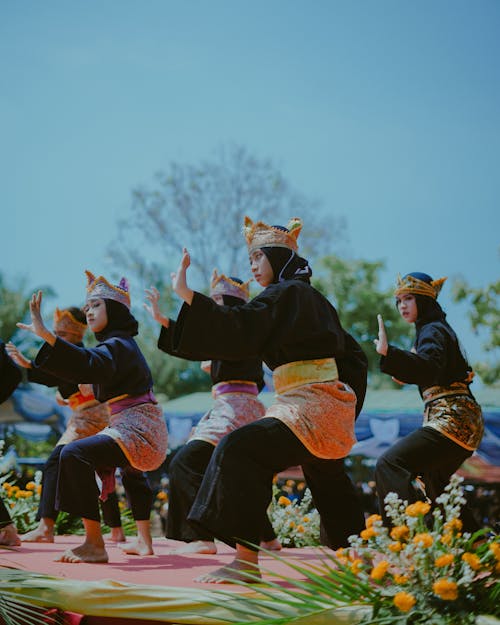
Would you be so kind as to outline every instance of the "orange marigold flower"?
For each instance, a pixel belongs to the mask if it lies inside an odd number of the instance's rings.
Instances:
[[[430,547],[433,543],[433,536],[428,533],[418,533],[420,534],[416,534],[413,538],[413,543],[422,545],[424,547]]]
[[[15,495],[14,495],[16,499],[20,499],[24,497],[23,491],[19,490],[16,493],[15,491]]]
[[[409,535],[409,528],[405,525],[399,525],[401,526],[396,526],[391,529],[390,536],[395,540],[402,540],[406,539]]]
[[[454,562],[454,556],[451,554],[444,554],[435,559],[435,563],[434,561],[435,566],[439,568],[447,566]]]
[[[15,502],[11,502],[10,505],[10,507],[11,509],[15,507]]]
[[[310,520],[311,519],[307,516],[304,516],[302,520],[304,523],[308,523]]]
[[[160,490],[157,494],[156,498],[161,501],[164,501],[168,499],[168,496],[166,492],[162,490]]]
[[[299,492],[305,489],[306,485],[305,482],[302,481],[298,483],[296,487]]]
[[[21,489],[17,486],[15,485],[10,487],[12,488],[10,489],[11,493],[15,493],[19,491]]]
[[[394,596],[393,603],[400,611],[407,612],[415,605],[416,601],[415,597],[412,594],[404,592],[399,592]]]
[[[469,565],[471,569],[476,570],[477,570],[481,568],[480,560],[479,555],[468,552],[467,552],[463,554],[461,559]]]
[[[399,552],[403,549],[403,545],[401,542],[397,541],[396,542],[390,543],[388,546],[388,547],[390,551],[395,553]]]
[[[344,552],[344,548],[339,548],[335,551],[335,554],[338,558],[339,557],[343,556]]]
[[[407,506],[405,512],[408,516],[412,517],[423,516],[429,512],[430,508],[430,504],[422,501],[418,501],[414,503]]]
[[[33,496],[33,492],[31,491],[22,491],[25,498],[29,498]]]
[[[295,522],[293,521],[289,521],[289,525],[288,523],[289,528],[294,528],[295,526]]]
[[[42,491],[42,487],[41,485],[37,485],[36,487],[36,491],[37,495],[40,495]]]
[[[295,485],[295,481],[293,479],[290,479],[286,480],[286,485],[289,487],[294,487]]]
[[[372,526],[375,521],[379,521],[383,519],[382,518],[380,515],[376,514],[371,514],[366,520],[365,525],[366,523],[366,528],[368,528],[372,527]]]
[[[408,576],[400,574],[396,574],[395,576],[394,574],[394,580],[396,584],[402,585],[407,583],[409,579]]]
[[[387,572],[388,568],[389,568],[389,564],[386,560],[382,560],[373,568],[371,572],[370,577],[375,580],[379,580],[383,578]]]
[[[278,480],[278,476],[276,473],[273,477],[272,483],[275,484],[276,484]]]
[[[291,500],[288,498],[284,496],[280,496],[278,500],[278,504],[280,505],[287,506],[291,505]]]
[[[433,592],[443,600],[456,600],[458,596],[458,585],[453,581],[446,578],[441,578],[433,584]]]
[[[362,567],[362,560],[360,559],[355,559],[352,563],[351,567],[351,571],[355,574],[357,574],[361,571]]]
[[[297,527],[297,531],[301,533],[303,533],[305,530],[304,526],[300,524]]]
[[[8,490],[9,490],[13,487],[12,486],[9,482],[4,482],[3,485],[3,489]]]
[[[497,560],[498,561],[500,561],[500,544],[495,542],[490,544],[489,543],[489,548],[492,552]]]
[[[444,529],[450,532],[456,531],[460,531],[462,529],[462,525],[463,525],[461,520],[457,518],[454,518],[444,524]]]
[[[32,481],[31,481],[26,484],[25,489],[30,491],[34,491],[36,487],[36,483]]]
[[[368,540],[371,538],[376,536],[377,534],[373,527],[360,531],[360,535],[363,540]]]
[[[441,543],[448,545],[451,543],[452,539],[452,534],[448,533],[446,533],[442,535],[440,539]]]

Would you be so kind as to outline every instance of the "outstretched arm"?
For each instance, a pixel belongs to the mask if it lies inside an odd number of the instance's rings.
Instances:
[[[384,323],[381,315],[379,314],[377,315],[378,325],[378,338],[374,339],[374,343],[377,351],[380,355],[386,356],[388,351],[388,342]]]
[[[183,254],[180,262],[177,271],[171,273],[172,285],[173,290],[182,298],[186,304],[191,305],[193,298],[193,290],[188,287],[186,273],[187,269],[190,265],[190,256],[186,248],[183,248]]]
[[[19,321],[16,325],[20,328],[29,331],[43,339],[46,342],[52,346],[54,346],[56,342],[56,337],[54,333],[47,329],[43,320],[41,313],[42,291],[33,294],[30,301],[31,324],[24,324]]]
[[[11,359],[19,366],[23,368],[30,369],[32,368],[32,364],[30,360],[23,354],[19,350],[12,342],[5,343],[5,349]]]
[[[146,294],[146,298],[150,304],[144,304],[144,307],[155,321],[156,321],[166,328],[168,328],[169,324],[169,319],[162,314],[159,307],[159,301],[160,295],[158,290],[153,286],[151,288],[145,290]]]

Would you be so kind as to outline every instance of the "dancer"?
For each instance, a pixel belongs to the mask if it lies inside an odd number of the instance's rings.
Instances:
[[[201,367],[211,375],[214,406],[202,417],[187,442],[175,455],[169,466],[169,505],[167,518],[166,537],[186,542],[186,546],[178,548],[174,553],[198,553],[215,554],[217,550],[213,536],[210,532],[190,525],[187,521],[187,517],[202,481],[204,473],[216,446],[226,434],[263,416],[266,409],[257,396],[264,385],[262,363],[257,357],[239,361],[205,360]],[[249,298],[249,283],[234,277],[227,277],[214,270],[211,282],[210,296],[218,304],[232,307],[244,304]],[[145,307],[154,319],[162,325],[158,345],[162,351],[191,360],[200,360],[207,354],[200,354],[195,350],[188,353],[176,353],[171,346],[175,328],[175,322],[162,315],[159,308],[159,291],[153,287],[146,291],[150,305]],[[266,513],[263,519],[261,547],[278,551],[282,546],[276,537]]]
[[[247,304],[233,308],[218,306],[209,298],[189,288],[185,277],[191,259],[185,248],[177,273],[172,274],[173,289],[185,301],[176,322],[173,344],[178,351],[197,349],[219,359],[261,358],[273,372],[276,400],[263,418],[229,433],[217,446],[208,466],[200,489],[188,517],[189,521],[200,526],[236,549],[236,557],[232,563],[200,578],[204,582],[251,581],[260,578],[258,546],[260,522],[271,500],[273,475],[291,466],[301,465],[332,547],[347,546],[349,535],[359,532],[364,527],[364,515],[353,483],[345,472],[344,459],[355,442],[354,427],[357,396],[342,378],[342,359],[353,354],[346,351],[347,339],[335,309],[310,283],[312,273],[306,260],[297,255],[297,238],[302,226],[300,219],[293,219],[286,228],[253,221],[247,216],[244,228],[253,276],[264,290]],[[366,366],[366,359],[360,359],[360,368]]]
[[[41,313],[42,291],[33,295],[30,302],[31,324],[17,324],[21,328],[40,336],[45,342],[35,358],[35,366],[69,381],[92,384],[95,398],[108,404],[110,411],[110,424],[99,433],[67,444],[62,450],[60,456],[56,503],[58,509],[82,517],[85,530],[85,542],[78,547],[65,551],[57,560],[65,562],[108,562],[108,557],[101,531],[98,498],[99,492],[95,477],[96,471],[102,478],[101,498],[105,499],[114,489],[114,472],[117,467],[121,468],[123,485],[127,495],[138,530],[137,542],[123,551],[140,555],[153,554],[150,526],[152,492],[146,479],[137,479],[137,474],[157,468],[164,461],[167,447],[167,431],[163,414],[152,392],[153,383],[150,370],[133,337],[138,333],[138,323],[130,312],[130,298],[127,280],[122,279],[119,285],[113,285],[103,277],[86,272],[88,281],[85,310],[88,324],[99,343],[93,348],[78,347],[58,338],[46,328]]]
[[[94,398],[91,385],[78,385],[73,382],[68,382],[34,367],[32,361],[25,357],[13,343],[9,342],[6,347],[7,352],[16,364],[26,369],[28,380],[49,387],[58,387],[55,400],[61,405],[69,405],[72,412],[64,432],[58,441],[43,468],[42,492],[36,519],[39,523],[36,528],[21,536],[22,542],[54,542],[55,526],[59,511],[55,507],[56,492],[59,457],[64,444],[95,434],[106,427],[109,422],[109,407],[105,404],[101,404]],[[83,347],[83,339],[87,329],[85,313],[79,307],[71,307],[60,310],[56,307],[53,323],[54,335],[79,347]],[[114,542],[125,542],[125,536],[123,531],[116,493],[111,493],[105,502],[101,502],[104,521],[111,529],[110,539]]]
[[[381,355],[380,364],[381,371],[390,375],[401,383],[417,384],[424,403],[424,425],[398,441],[378,459],[375,474],[380,510],[386,525],[391,525],[384,508],[385,497],[391,490],[410,503],[422,498],[422,491],[415,482],[418,476],[423,479],[426,495],[433,503],[443,491],[451,476],[480,444],[484,427],[482,412],[469,387],[473,373],[462,352],[456,334],[446,320],[446,316],[436,299],[446,278],[434,280],[426,273],[414,272],[398,278],[395,294],[397,307],[404,320],[415,325],[416,337],[414,348],[409,352],[389,344],[382,317],[378,315],[378,338],[374,340],[377,352]],[[463,508],[462,521],[466,530],[473,531],[479,527],[469,508]]]
[[[4,342],[0,339],[0,404],[7,400],[18,385],[22,377],[20,372],[6,351]],[[0,499],[0,545],[9,546],[19,546],[21,542],[17,532],[17,529],[11,518],[10,514],[2,499]]]

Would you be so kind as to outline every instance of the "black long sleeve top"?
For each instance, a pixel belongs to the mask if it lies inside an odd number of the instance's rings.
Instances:
[[[0,404],[7,400],[18,386],[22,379],[22,373],[7,353],[5,349],[5,343],[0,339]]]

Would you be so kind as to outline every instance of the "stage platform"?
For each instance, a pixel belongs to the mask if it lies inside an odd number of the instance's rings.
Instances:
[[[21,594],[24,598],[34,598],[46,608],[57,608],[66,613],[66,625],[151,625],[158,623],[197,625],[219,625],[239,622],[236,615],[223,607],[235,593],[252,593],[246,588],[232,584],[209,584],[193,581],[199,576],[231,562],[235,551],[219,542],[217,555],[173,555],[169,552],[182,544],[163,538],[154,538],[155,555],[143,557],[124,554],[119,546],[111,542],[106,543],[110,562],[106,564],[64,563],[54,561],[63,550],[82,544],[83,536],[57,536],[54,543],[23,543],[20,547],[0,550],[0,566],[17,568],[24,572]],[[270,555],[261,554],[261,562],[265,580],[274,582],[283,588],[289,585],[280,576],[302,579],[301,575]],[[319,561],[320,553],[311,547],[278,551],[279,558],[302,565],[313,565]],[[327,621],[323,620],[317,622],[343,625],[360,623],[360,613],[346,608]],[[2,579],[2,588],[10,590],[9,585]],[[312,625],[314,621],[309,618],[306,622]],[[50,577],[39,578],[37,573]],[[222,590],[229,595],[218,595]],[[10,586],[16,587],[14,579]]]

